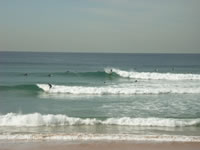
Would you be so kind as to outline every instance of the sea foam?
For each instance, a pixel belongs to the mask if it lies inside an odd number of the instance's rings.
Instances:
[[[183,119],[163,118],[132,118],[128,117],[116,118],[108,118],[104,120],[100,120],[95,118],[86,118],[86,119],[71,117],[66,116],[68,115],[56,114],[58,115],[48,114],[44,115],[39,113],[27,114],[23,114],[9,113],[4,115],[0,115],[0,126],[63,126],[84,125],[111,125],[130,126],[134,126],[161,127],[176,127],[195,126],[199,126],[200,124],[200,119]]]
[[[195,94],[200,93],[200,87],[196,86],[184,85],[169,85],[165,86],[161,85],[147,85],[140,86],[128,84],[129,85],[119,85],[111,86],[113,85],[108,86],[98,87],[75,86],[57,85],[52,85],[51,89],[48,84],[37,84],[37,86],[45,92],[50,93],[58,93],[73,94],[77,95],[80,94],[99,95],[107,94],[118,95],[125,95],[144,94],[166,94],[170,93],[185,94]]]
[[[200,75],[198,74],[188,74],[172,73],[166,73],[150,72],[142,72],[130,71],[126,71],[114,68],[105,68],[104,71],[109,74],[111,74],[113,72],[122,77],[129,78],[141,79],[154,80],[200,80]]]
[[[85,134],[78,133],[74,134],[11,134],[4,134],[0,135],[0,140],[45,140],[49,141],[54,140],[75,141],[125,141],[143,141],[148,142],[146,141],[153,142],[200,142],[200,137],[198,136],[190,136],[170,135],[141,135],[121,134]]]

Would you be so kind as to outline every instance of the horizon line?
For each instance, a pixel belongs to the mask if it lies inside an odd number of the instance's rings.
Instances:
[[[170,53],[164,52],[76,52],[68,51],[70,52],[60,51],[55,51],[57,52],[53,51],[22,51],[24,50],[18,51],[13,51],[15,50],[11,51],[7,51],[3,50],[2,52],[0,49],[0,54],[1,52],[6,53],[4,52],[9,53],[17,52],[22,53],[75,53],[86,54],[90,54],[88,53],[93,54],[200,54],[200,53],[192,53],[190,52],[191,53],[184,52],[180,53],[174,52],[176,53],[168,52]]]

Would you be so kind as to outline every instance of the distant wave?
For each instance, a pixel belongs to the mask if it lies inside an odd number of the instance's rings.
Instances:
[[[99,78],[112,77],[110,76],[115,77],[121,77],[115,73],[112,74],[112,75],[105,72],[105,71],[83,72],[63,71],[65,72],[23,72],[25,73],[19,72],[13,72],[1,73],[1,75],[5,76],[9,75],[10,76],[17,76],[17,77],[21,76],[32,77],[52,77],[56,76],[71,77],[79,77],[88,78],[86,77],[91,78]]]
[[[42,72],[24,73],[15,73],[13,72],[8,74],[12,74],[12,76],[25,76],[32,77],[36,76],[37,77],[52,77],[56,76],[71,77],[93,78],[116,78],[127,78],[151,80],[200,80],[200,74],[184,73],[168,73],[150,72],[139,72],[132,70],[134,71],[127,71],[114,68],[110,67],[112,68],[104,68],[104,71],[84,72],[75,72],[71,71],[59,72]],[[7,73],[2,74],[5,75],[7,75]]]
[[[66,76],[81,77],[90,77],[97,78],[106,77],[110,77],[110,74],[108,74],[104,71],[100,71],[88,72],[77,72],[67,71],[65,72],[61,72],[49,73],[49,74],[62,76]],[[119,77],[119,75],[118,75],[114,73],[113,75],[112,73],[112,77]]]
[[[37,86],[47,93],[56,93],[75,94],[82,94],[101,95],[106,94],[121,95],[125,95],[144,94],[166,94],[170,93],[185,94],[189,94],[200,93],[200,87],[193,87],[187,86],[189,87],[183,87],[179,86],[179,87],[174,86],[162,87],[162,85],[161,85],[158,87],[144,86],[140,87],[134,86],[136,87],[130,86],[112,86],[94,87],[76,86],[57,85],[52,85],[52,88],[50,88],[48,84],[37,84]]]
[[[114,68],[106,68],[104,69],[106,73],[110,74],[114,73],[120,76],[120,77],[131,78],[139,79],[156,80],[163,80],[161,79],[166,80],[200,80],[200,75],[198,74],[188,74],[172,73],[166,73],[150,72],[142,72],[130,71],[126,71]]]
[[[100,124],[105,125],[110,125],[131,126],[149,126],[154,127],[152,126],[159,127],[176,127],[195,126],[199,126],[200,124],[200,119],[182,119],[162,118],[132,118],[128,117],[116,118],[109,118],[105,120],[100,120],[93,118],[94,119],[88,118],[84,119],[80,118],[69,117],[65,115],[59,114],[55,115],[51,114],[43,115],[39,113],[27,114],[23,114],[9,113],[4,115],[0,115],[0,126],[54,126],[85,125],[96,125]]]

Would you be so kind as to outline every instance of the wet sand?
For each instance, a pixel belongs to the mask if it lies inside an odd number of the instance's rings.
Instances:
[[[138,142],[132,141],[134,142],[128,141],[130,142],[124,141],[115,141],[109,142],[105,141],[97,142],[75,142],[55,141],[6,141],[2,142],[1,140],[0,145],[0,150],[199,150],[200,148],[200,142],[158,142]]]

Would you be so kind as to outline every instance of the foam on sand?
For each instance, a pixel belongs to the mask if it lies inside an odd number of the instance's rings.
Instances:
[[[78,133],[76,134],[11,134],[13,135],[8,134],[4,134],[0,135],[0,140],[56,140],[75,141],[125,141],[123,140],[130,141],[143,141],[148,142],[146,141],[163,142],[200,142],[200,137],[198,136],[187,136],[167,135],[140,135],[120,134],[111,134],[113,135],[107,134],[84,134]]]

